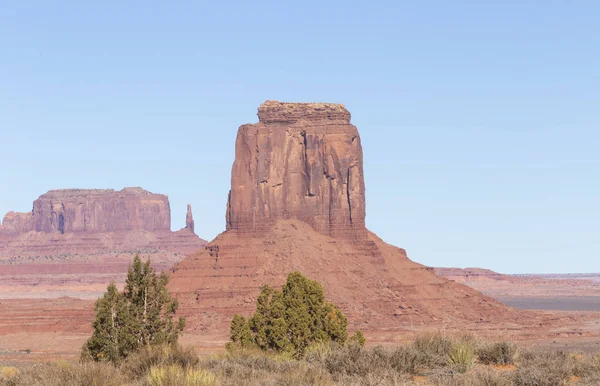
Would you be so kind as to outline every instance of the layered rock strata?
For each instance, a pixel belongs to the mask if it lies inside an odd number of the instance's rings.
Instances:
[[[18,213],[10,212],[6,214],[0,228],[0,260],[14,259],[29,257],[50,257],[58,255],[85,254],[104,254],[115,251],[150,251],[161,250],[174,253],[194,253],[206,243],[194,233],[194,224],[189,205],[186,219],[186,228],[175,232],[171,232],[171,214],[169,201],[166,195],[152,193],[141,188],[125,188],[121,190],[79,189],[55,190],[47,192],[34,201],[32,211],[27,213]]]
[[[159,231],[170,231],[171,214],[168,197],[161,194],[154,194],[140,188],[126,188],[120,191],[108,190],[87,190],[81,189],[51,190],[34,201],[32,212],[28,213],[10,213],[5,216],[1,227],[4,232],[16,234],[30,231],[45,232],[74,233],[86,232],[88,233],[138,230]]]
[[[259,123],[243,125],[238,129],[226,217],[227,229],[252,234],[263,234],[279,219],[298,219],[310,225],[319,233],[338,238],[366,240],[365,217],[365,192],[362,161],[362,149],[357,128],[350,123],[350,114],[341,104],[289,103],[267,101],[258,109]]]

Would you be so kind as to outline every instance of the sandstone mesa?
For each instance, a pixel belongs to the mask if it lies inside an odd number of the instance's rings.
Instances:
[[[190,253],[202,247],[206,243],[194,233],[193,219],[190,205],[188,209],[185,228],[176,232],[171,231],[171,210],[167,195],[152,193],[136,186],[118,191],[110,189],[74,189],[52,190],[42,195],[33,202],[32,211],[25,213],[10,212],[5,215],[0,228],[0,260],[16,256],[34,256],[85,253],[90,254],[113,251],[130,251],[147,247],[183,253]]]

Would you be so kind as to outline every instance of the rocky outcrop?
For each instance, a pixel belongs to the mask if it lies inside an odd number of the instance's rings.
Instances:
[[[12,212],[6,215],[3,222],[3,230],[12,233],[22,233],[30,231],[45,232],[74,233],[87,232],[85,233],[128,231],[135,230],[162,231],[169,231],[171,218],[168,197],[161,194],[154,194],[140,188],[125,188],[121,191],[107,190],[89,190],[81,189],[51,190],[34,201],[32,212],[25,214]]]
[[[79,189],[53,190],[44,194],[34,201],[32,211],[28,213],[8,213],[4,218],[0,232],[0,261],[5,260],[31,262],[41,258],[50,259],[54,256],[70,256],[75,255],[92,257],[114,252],[127,253],[135,253],[141,251],[156,253],[167,256],[170,262],[180,260],[179,254],[192,253],[203,247],[207,243],[194,233],[190,206],[185,224],[193,227],[175,232],[171,231],[171,217],[169,200],[166,195],[152,193],[140,188],[126,188],[119,191],[111,190],[89,190]]]
[[[30,231],[34,228],[34,220],[32,212],[22,213],[13,212],[11,211],[4,216],[2,223],[0,226],[0,233],[14,234],[18,234]]]
[[[188,204],[187,207],[186,221],[186,225],[185,228],[191,230],[193,233],[194,231],[194,222],[192,213],[192,209],[191,204]]]
[[[298,270],[321,283],[328,299],[339,305],[348,317],[351,327],[374,333],[387,332],[408,326],[462,326],[495,321],[515,321],[520,317],[515,311],[469,288],[437,276],[432,269],[411,261],[404,250],[385,243],[365,228],[365,192],[360,139],[356,127],[350,124],[350,114],[342,105],[326,104],[282,103],[269,101],[259,108],[259,123],[241,126],[238,131],[227,211],[227,229],[198,253],[187,257],[171,269],[169,288],[181,302],[180,312],[188,317],[189,328],[204,331],[219,331],[227,338],[229,322],[235,313],[249,315],[254,309],[255,300],[262,285],[280,286],[290,272]]]
[[[308,224],[321,234],[343,239],[366,240],[365,217],[365,192],[362,161],[362,148],[357,128],[350,123],[350,114],[341,104],[309,103],[286,103],[267,100],[258,110],[259,123],[243,125],[238,130],[226,217],[227,229],[250,234],[260,234],[271,228],[275,221],[283,219],[298,219]]]

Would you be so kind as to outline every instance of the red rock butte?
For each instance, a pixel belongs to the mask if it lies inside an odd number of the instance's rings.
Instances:
[[[248,233],[265,233],[277,220],[295,218],[308,224],[319,233],[340,238],[366,240],[365,217],[365,192],[362,162],[362,150],[358,130],[350,122],[350,113],[340,104],[286,103],[268,101],[258,108],[259,124],[241,126],[238,132],[227,210],[227,229]]]
[[[323,284],[327,298],[340,306],[349,317],[351,325],[367,331],[391,329],[409,325],[468,323],[493,323],[522,318],[521,314],[472,289],[437,276],[432,269],[409,260],[404,250],[387,244],[365,228],[365,195],[362,148],[357,128],[350,123],[350,113],[340,104],[316,103],[287,103],[268,101],[258,108],[259,123],[243,125],[238,129],[226,217],[226,231],[206,246],[204,250],[183,260],[172,269],[170,289],[180,300],[182,313],[188,317],[189,330],[218,331],[226,338],[229,320],[235,313],[250,314],[254,309],[254,302],[263,284],[281,286],[289,272],[298,270]]]

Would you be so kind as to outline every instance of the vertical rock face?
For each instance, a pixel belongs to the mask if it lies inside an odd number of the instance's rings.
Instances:
[[[186,227],[184,228],[191,230],[193,233],[194,231],[194,222],[192,213],[192,209],[191,204],[188,204],[187,206],[186,223]]]
[[[22,233],[30,231],[45,232],[76,233],[85,232],[92,233],[137,230],[160,231],[170,231],[170,208],[167,195],[154,194],[140,188],[126,188],[120,191],[108,190],[85,190],[81,189],[51,190],[34,201],[32,213],[10,213],[5,216],[2,229],[6,233]]]
[[[333,237],[348,239],[366,239],[365,218],[365,193],[362,148],[357,128],[350,123],[350,114],[341,104],[299,103],[286,103],[267,101],[258,109],[259,123],[244,125],[239,128],[236,141],[236,148],[226,217],[228,230],[250,233],[264,233],[278,219],[298,219],[309,224],[318,232]]]

